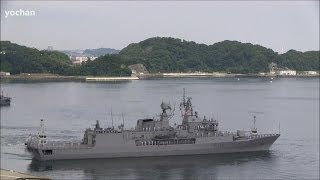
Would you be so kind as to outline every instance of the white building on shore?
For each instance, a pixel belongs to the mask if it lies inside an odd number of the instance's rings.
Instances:
[[[297,75],[296,70],[293,70],[287,69],[285,70],[279,70],[277,73],[277,75],[289,76],[293,76]]]
[[[316,71],[303,71],[303,74],[308,75],[318,75],[318,72]]]
[[[1,71],[0,74],[0,76],[10,76],[10,72],[5,72]]]

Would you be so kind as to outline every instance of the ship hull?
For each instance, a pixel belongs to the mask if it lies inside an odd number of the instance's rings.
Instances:
[[[52,149],[52,154],[48,155],[44,155],[41,148],[33,149],[31,151],[34,158],[41,161],[52,160],[75,159],[111,158],[136,157],[159,156],[168,156],[189,155],[206,154],[229,153],[245,152],[262,151],[267,151],[280,135],[278,134],[269,134],[271,135],[262,136],[258,138],[249,139],[245,140],[227,141],[208,140],[204,139],[200,140],[199,143],[191,144],[160,145],[155,145],[137,146],[132,143],[125,143],[117,145],[111,146],[98,146],[83,148],[54,149]]]

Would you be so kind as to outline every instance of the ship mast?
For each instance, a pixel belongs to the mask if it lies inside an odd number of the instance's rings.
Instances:
[[[44,135],[45,134],[44,130],[45,132],[43,120],[42,118],[40,121],[40,126],[39,135]]]
[[[280,135],[280,120],[279,122],[279,131],[278,129]]]
[[[253,119],[254,117],[253,122],[253,126],[251,130],[252,133],[257,133],[256,122],[256,117],[254,114]]]
[[[193,98],[189,97],[186,98],[185,93],[185,88],[183,88],[183,101],[180,105],[181,116],[184,116],[189,115],[193,116],[193,111],[191,99]]]
[[[186,106],[185,95],[185,88],[183,88],[183,102],[184,108]]]
[[[111,115],[112,125],[112,129],[114,129],[113,119],[112,108],[111,106]]]
[[[122,122],[122,127],[124,130],[124,116],[122,111],[122,118],[123,124]]]

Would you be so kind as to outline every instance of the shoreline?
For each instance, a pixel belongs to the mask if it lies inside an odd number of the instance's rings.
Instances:
[[[1,179],[11,180],[12,178],[12,180],[19,179],[35,179],[50,180],[50,179],[46,177],[42,177],[28,174],[19,172],[13,170],[1,169]]]
[[[280,75],[274,75],[268,74],[264,75],[258,74],[234,74],[212,73],[152,73],[148,74],[141,74],[136,76],[120,77],[85,76],[67,76],[48,74],[26,74],[18,75],[0,76],[0,80],[29,81],[72,81],[89,82],[93,82],[97,81],[101,82],[106,81],[123,81],[142,80],[155,79],[178,78],[272,78],[319,78],[319,75],[286,75],[288,76]]]

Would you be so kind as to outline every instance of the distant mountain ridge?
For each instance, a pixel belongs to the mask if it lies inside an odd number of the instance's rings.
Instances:
[[[103,56],[109,54],[117,54],[121,51],[116,49],[110,48],[96,48],[98,49],[93,49],[77,50],[65,50],[59,51],[68,55],[69,56],[83,56],[94,57],[98,57]]]
[[[118,50],[110,48],[99,48],[95,49],[88,49],[84,50],[83,54],[84,52],[84,54],[88,54],[99,57],[100,56],[102,56],[108,54],[117,54],[121,51],[119,50]]]

